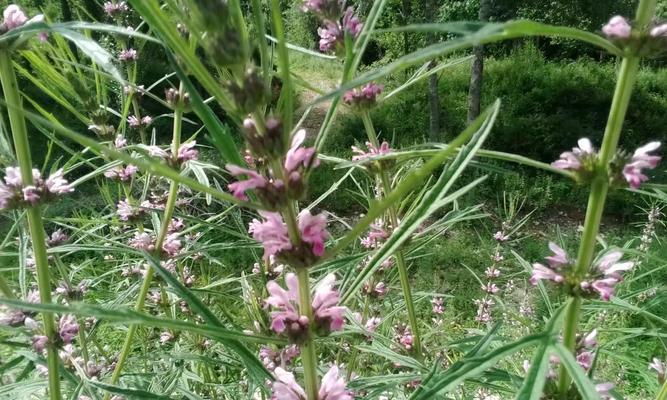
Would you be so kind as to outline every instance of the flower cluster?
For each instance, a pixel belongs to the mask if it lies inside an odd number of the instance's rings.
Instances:
[[[610,184],[619,187],[624,180],[631,188],[636,189],[649,178],[641,170],[655,168],[662,157],[650,154],[660,147],[660,142],[651,142],[646,145],[638,148],[631,156],[622,151],[618,151],[611,163],[608,173]],[[598,173],[599,167],[598,153],[588,138],[578,140],[578,147],[574,147],[571,152],[564,152],[560,155],[560,159],[552,163],[553,167],[574,172],[576,180],[582,183],[588,182]]]
[[[79,326],[74,315],[62,315],[59,321],[57,332],[57,336],[53,345],[59,347],[63,345],[68,345],[72,343],[74,339],[78,334],[79,330]],[[49,343],[49,338],[44,335],[35,335],[32,339],[32,343],[34,350],[40,353],[44,352]]]
[[[372,82],[360,88],[353,89],[347,92],[343,96],[343,102],[347,105],[359,110],[366,110],[375,106],[379,97],[383,90],[383,86]]]
[[[104,11],[109,17],[113,18],[117,18],[123,16],[129,12],[129,7],[125,1],[108,1],[103,4]]]
[[[537,263],[533,264],[533,269],[530,281],[535,286],[539,280],[553,281],[558,284],[567,284],[573,292],[583,295],[591,295],[596,293],[603,301],[608,301],[614,293],[614,288],[622,279],[622,272],[630,270],[634,265],[633,261],[619,262],[623,255],[620,251],[611,251],[600,258],[595,264],[594,270],[589,272],[585,278],[581,280],[577,278],[574,269],[574,262],[569,259],[565,251],[554,243],[550,241],[549,246],[553,254],[547,257],[548,265]]]
[[[199,156],[199,152],[195,147],[197,142],[193,140],[182,144],[179,146],[177,154],[174,156],[171,150],[166,150],[156,146],[149,146],[148,149],[149,155],[163,159],[170,165],[179,169],[189,161],[196,161]]]
[[[504,259],[502,252],[503,246],[510,238],[509,234],[504,232],[510,229],[508,223],[504,222],[502,225],[502,229],[498,231],[493,235],[493,239],[497,242],[493,256],[491,257],[492,263],[485,271],[485,275],[487,279],[486,283],[481,285],[481,289],[485,293],[484,298],[473,300],[478,309],[475,319],[480,322],[487,323],[492,321],[492,309],[495,303],[491,296],[497,295],[500,291],[500,287],[495,283],[501,275],[501,271],[500,266]]]
[[[0,34],[10,30],[18,28],[22,26],[28,22],[28,18],[20,7],[11,3],[3,12],[3,20],[0,26]]]
[[[138,250],[142,250],[150,252],[155,251],[156,248],[155,239],[152,235],[146,232],[136,232],[133,238],[130,239],[129,244],[132,247]],[[182,243],[179,237],[179,233],[172,233],[167,235],[161,247],[162,252],[167,258],[172,258],[179,254],[182,247]]]
[[[72,192],[74,189],[63,177],[63,169],[59,169],[44,181],[38,169],[32,169],[32,184],[28,185],[24,185],[21,175],[21,170],[17,167],[8,167],[5,172],[4,183],[0,182],[0,210],[10,209],[33,206],[53,198],[57,196]]]
[[[351,6],[344,10],[344,1],[340,0],[304,0],[303,6],[303,10],[315,14],[322,21],[323,26],[317,29],[320,37],[319,47],[322,52],[333,52],[340,55],[345,54],[345,38],[347,34],[352,39],[356,39],[361,32],[363,25],[354,12]]]
[[[326,20],[323,21],[323,27],[318,28],[318,35],[320,36],[319,47],[320,51],[329,53],[344,54],[345,50],[345,38],[347,34],[352,39],[356,39],[361,32],[363,25],[359,18],[355,15],[352,7],[348,7],[343,15],[342,20],[338,21]]]
[[[135,49],[131,48],[121,50],[118,56],[119,61],[126,62],[134,62],[138,60],[138,53]]]
[[[104,176],[110,179],[116,180],[122,182],[130,182],[135,174],[139,171],[137,167],[131,164],[124,167],[119,165],[112,169],[108,170],[104,172]]]
[[[343,315],[346,308],[338,305],[339,301],[339,292],[333,288],[335,277],[332,273],[324,277],[315,288],[311,306],[314,321],[310,321],[303,310],[298,310],[299,292],[299,284],[296,275],[291,272],[285,275],[286,291],[276,281],[270,281],[266,284],[269,296],[266,300],[266,304],[274,308],[271,314],[272,321],[271,328],[277,333],[286,335],[293,341],[299,343],[305,339],[308,333],[310,324],[314,323],[314,330],[321,335],[325,335],[333,331],[338,331],[342,329],[344,322]]]
[[[134,129],[141,129],[146,128],[152,124],[153,120],[153,118],[149,116],[145,116],[140,118],[134,115],[127,117],[127,121],[130,127]]]
[[[138,206],[133,205],[129,199],[125,199],[118,202],[117,207],[117,214],[120,220],[124,222],[132,222],[140,220],[143,218],[147,211],[151,209],[152,207],[151,203],[147,200],[142,201]]]
[[[264,345],[260,347],[259,357],[265,367],[270,371],[275,371],[276,368],[285,368],[291,364],[300,354],[300,350],[298,346],[294,344],[291,344],[278,351]]]
[[[326,217],[322,214],[313,216],[307,209],[300,212],[298,216],[299,244],[294,244],[290,239],[287,226],[279,213],[274,212],[260,211],[260,214],[264,220],[253,219],[249,226],[249,231],[255,240],[261,242],[264,249],[264,259],[274,255],[277,260],[286,262],[294,267],[307,267],[324,254],[325,242],[329,235],[326,229]]]
[[[648,368],[649,366],[649,370],[653,370],[657,372],[658,380],[660,384],[664,384],[665,380],[667,376],[667,363],[666,363],[661,360],[657,358],[653,358],[651,363],[649,363]]]
[[[608,38],[614,40],[629,39],[632,35],[632,28],[629,22],[621,15],[614,16],[603,26],[602,31]],[[653,25],[649,32],[649,37],[657,39],[663,38],[667,38],[667,23]]]
[[[305,194],[305,177],[309,170],[319,165],[319,160],[316,156],[315,149],[302,146],[306,136],[305,130],[299,130],[294,136],[290,147],[285,153],[281,144],[281,131],[280,124],[275,120],[268,120],[265,133],[260,135],[254,122],[248,118],[244,124],[247,140],[254,157],[263,160],[281,160],[284,153],[284,158],[279,166],[281,170],[267,168],[262,171],[258,171],[229,164],[225,168],[234,176],[238,178],[244,175],[246,179],[229,184],[228,187],[235,197],[242,200],[247,200],[247,192],[252,190],[261,201],[265,209],[275,211],[283,209],[288,200],[299,200]]]
[[[272,385],[272,395],[271,400],[306,400],[307,398],[304,389],[297,383],[293,374],[278,366],[274,372],[276,380]],[[339,376],[339,368],[335,365],[330,368],[328,372],[323,376],[318,394],[318,400],[353,400],[354,396],[346,387],[346,383],[344,379]]]

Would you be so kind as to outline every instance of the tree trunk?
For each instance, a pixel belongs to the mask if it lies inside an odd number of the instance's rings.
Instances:
[[[438,87],[438,78],[437,73],[429,76],[428,85],[428,92],[430,113],[429,136],[429,140],[432,142],[437,142],[441,140],[441,134],[440,117],[441,119],[440,101]],[[434,0],[424,0],[424,18],[425,22],[434,22],[436,14],[436,5]],[[426,35],[427,44],[431,44],[436,42],[437,38],[432,32],[428,32]],[[437,66],[437,60],[432,60],[429,65],[429,70]]]
[[[483,77],[484,57],[484,46],[475,46],[473,49],[474,60],[471,69],[471,75],[468,98],[468,113],[467,120],[469,124],[478,117],[480,113]],[[491,7],[491,0],[480,0],[479,19],[484,22],[488,21]]]

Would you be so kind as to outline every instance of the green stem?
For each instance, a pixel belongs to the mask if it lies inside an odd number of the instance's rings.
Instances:
[[[309,325],[309,331],[305,340],[300,346],[302,363],[303,365],[305,390],[308,400],[318,400],[317,356],[316,355],[313,337],[314,332],[312,328],[314,321],[310,291],[309,270],[305,268],[300,268],[296,270],[298,279],[299,287],[300,310],[301,314],[308,317]]]
[[[657,400],[667,400],[667,379],[666,379],[656,399]]]
[[[617,82],[602,144],[599,154],[596,176],[592,182],[584,225],[584,229],[581,240],[574,272],[578,281],[586,275],[593,260],[597,238],[606,199],[609,188],[608,169],[609,164],[616,152],[622,129],[638,71],[640,59],[632,54],[622,59]],[[581,313],[581,299],[575,296],[567,307],[563,330],[563,344],[574,353],[576,345],[576,338],[578,321]],[[643,29],[650,21],[655,11],[656,0],[641,0],[637,12],[637,26]],[[571,380],[564,366],[561,366],[559,373],[559,391],[562,398],[566,399]]]
[[[421,341],[418,322],[412,298],[411,290],[407,266],[402,250],[398,249],[394,254],[396,261],[401,287],[405,302],[408,318],[414,341],[413,346],[414,355],[420,360],[422,356],[421,351]],[[361,116],[364,126],[371,144],[379,149],[379,141],[369,114],[366,110]],[[379,173],[383,190],[383,197],[391,192],[391,184],[387,171],[383,170]],[[388,207],[388,213],[393,230],[398,228],[398,218],[395,206]]]
[[[0,51],[0,81],[2,85],[9,116],[16,156],[19,165],[24,186],[33,185],[32,164],[25,120],[18,86],[9,51]],[[48,263],[45,232],[40,209],[36,206],[27,208],[27,217],[36,266],[38,286],[41,304],[51,304],[51,292],[50,273]],[[61,399],[60,388],[58,351],[55,345],[57,334],[53,313],[42,313],[45,335],[50,339],[47,348],[47,358],[49,389],[49,398],[53,400]]]
[[[179,185],[177,181],[171,181],[170,188],[166,204],[158,237],[156,238],[155,249],[156,257],[160,255],[161,249],[168,233],[168,227],[174,212],[178,193]],[[116,384],[119,380],[122,369],[126,360],[132,350],[134,337],[137,331],[138,325],[130,325],[124,343],[111,379],[111,384]],[[172,156],[176,159],[180,146],[182,125],[183,109],[183,105],[180,104],[175,107],[174,117],[172,147]],[[152,279],[154,275],[154,270],[149,266],[147,269],[134,310],[140,313],[143,309],[145,304],[145,300],[151,285]],[[104,395],[104,400],[109,400],[110,392]],[[179,91],[183,92],[182,83]]]
[[[277,40],[278,54],[278,62],[280,74],[282,81],[282,91],[281,95],[283,115],[283,127],[285,138],[288,140],[291,134],[293,117],[293,96],[290,73],[289,72],[289,58],[286,39],[285,37],[280,4],[280,0],[270,0],[270,6],[272,15],[274,35]]]

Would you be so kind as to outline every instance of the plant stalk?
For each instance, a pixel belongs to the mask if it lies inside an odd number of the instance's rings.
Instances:
[[[24,186],[33,185],[32,165],[28,135],[17,81],[10,54],[7,50],[0,52],[0,80],[3,90],[9,116],[16,156],[19,166]],[[27,217],[36,266],[38,286],[41,304],[51,304],[51,287],[47,253],[45,233],[40,206],[27,207]],[[45,334],[48,338],[47,353],[48,378],[49,386],[49,398],[53,400],[61,400],[60,387],[58,350],[55,346],[57,335],[53,313],[46,312],[42,314]]]
[[[156,257],[160,256],[161,249],[168,233],[168,227],[174,212],[179,186],[178,182],[171,180],[170,188],[166,204],[158,237],[156,238],[155,249]],[[111,384],[116,384],[119,380],[122,369],[127,358],[131,352],[134,339],[138,326],[134,324],[129,327],[124,343],[111,379]],[[179,104],[175,107],[174,116],[172,147],[172,156],[176,158],[180,147],[183,112],[183,105]],[[146,297],[150,288],[154,272],[153,268],[149,265],[147,268],[134,309],[135,311],[140,312],[143,310]],[[111,393],[106,393],[103,400],[109,400]],[[181,83],[179,91],[183,93],[183,85]]]
[[[399,274],[399,278],[403,295],[405,301],[408,318],[414,341],[413,346],[413,351],[418,360],[422,358],[421,342],[418,322],[412,298],[411,290],[407,266],[402,250],[398,249],[394,254]],[[379,148],[379,141],[370,117],[368,112],[364,111],[361,116],[369,140],[374,147]],[[384,196],[391,192],[391,183],[387,171],[383,171],[379,172]],[[388,209],[389,219],[393,229],[397,229],[398,225],[397,209],[393,206]]]
[[[299,291],[300,313],[308,317],[309,325],[308,331],[306,339],[300,346],[304,375],[305,390],[308,400],[318,400],[317,356],[315,351],[314,334],[313,330],[314,320],[310,290],[309,271],[307,268],[300,268],[296,270],[299,284]]]
[[[667,379],[666,379],[656,399],[657,400],[667,400]]]
[[[616,152],[622,129],[639,68],[640,57],[628,54],[622,61],[601,148],[599,154],[596,176],[592,182],[582,236],[575,266],[575,274],[579,281],[585,276],[589,269],[595,253],[596,239],[598,234],[607,194],[609,189],[608,168],[609,164]],[[563,344],[574,353],[576,345],[576,338],[578,321],[581,313],[581,298],[576,297],[571,300],[566,311],[563,330]],[[655,12],[656,0],[641,0],[637,10],[637,25],[640,29],[644,29],[650,21]],[[571,379],[564,366],[560,366],[558,387],[561,398],[566,399],[568,394]]]

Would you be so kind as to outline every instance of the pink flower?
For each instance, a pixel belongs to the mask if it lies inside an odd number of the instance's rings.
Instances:
[[[160,339],[159,337],[160,344],[164,345],[174,340],[174,335],[169,331],[163,331],[160,335]]]
[[[361,32],[363,25],[358,17],[354,13],[353,7],[348,7],[345,12],[343,18],[342,26],[345,31],[350,34],[353,39],[357,38]]]
[[[495,294],[499,292],[500,290],[495,283],[488,282],[486,285],[482,285],[482,290],[490,294]]]
[[[485,274],[488,279],[494,279],[499,277],[501,273],[501,271],[497,268],[494,266],[490,266],[485,270]]]
[[[667,24],[661,24],[651,29],[650,34],[651,36],[656,37],[663,37],[667,36]]]
[[[47,179],[44,184],[46,189],[49,193],[57,195],[73,192],[74,188],[62,177],[63,173],[63,169],[62,168],[58,170]]]
[[[553,242],[549,242],[548,247],[553,253],[553,255],[545,257],[548,262],[550,267],[556,269],[560,267],[569,263],[568,257],[566,252],[560,247]]]
[[[134,175],[138,172],[138,168],[135,166],[130,164],[125,167],[119,166],[107,171],[105,171],[104,176],[110,179],[116,179],[122,182],[127,182],[131,180]]]
[[[659,359],[657,358],[653,358],[651,364],[650,362],[648,366],[650,371],[651,369],[655,370],[658,374],[659,378],[665,379],[664,378],[665,376],[667,371],[667,367],[665,363]]]
[[[373,333],[375,332],[381,323],[381,318],[377,317],[372,317],[367,320],[365,325],[364,326],[364,327],[368,332]]]
[[[585,351],[578,353],[576,359],[577,363],[586,371],[590,369],[592,365],[593,359],[593,353],[589,351]]]
[[[610,299],[614,292],[614,287],[618,282],[618,280],[614,278],[606,278],[602,279],[594,280],[591,285],[592,289],[599,293],[602,300],[607,301]]]
[[[140,119],[137,116],[133,115],[127,118],[128,123],[131,128],[133,128],[138,129],[147,127],[152,124],[153,120],[153,118],[149,116],[145,116]]]
[[[279,213],[272,212],[260,211],[259,213],[264,219],[263,223],[254,218],[249,227],[249,232],[255,240],[261,242],[264,249],[264,258],[274,255],[284,250],[288,250],[292,249],[292,244],[288,235],[287,227]]]
[[[104,3],[104,9],[105,13],[111,17],[115,17],[119,14],[125,13],[129,11],[129,7],[127,5],[125,1],[116,2],[108,1]]]
[[[8,31],[22,26],[28,21],[28,18],[19,6],[12,4],[3,10],[3,16],[4,20],[0,28],[3,27]]]
[[[339,368],[335,365],[330,368],[328,372],[323,376],[318,394],[318,400],[353,400],[353,397],[347,389],[345,380],[341,377],[339,377]]]
[[[177,160],[180,164],[184,164],[186,162],[198,159],[198,152],[195,148],[196,144],[196,141],[192,141],[181,145],[178,150]]]
[[[237,177],[245,174],[248,178],[247,180],[239,181],[229,184],[228,187],[235,197],[241,200],[247,201],[248,199],[246,193],[247,190],[266,187],[268,183],[267,179],[258,173],[252,170],[239,167],[231,164],[227,164],[226,168],[233,176]]]
[[[560,159],[552,163],[551,165],[557,168],[567,170],[579,170],[582,166],[585,158],[596,155],[596,153],[589,139],[583,138],[578,140],[578,147],[574,147],[571,152],[564,152],[560,155]]]
[[[326,216],[319,214],[315,216],[312,215],[309,210],[305,209],[298,215],[298,226],[301,233],[301,239],[312,246],[312,251],[315,256],[321,256],[324,254],[325,242],[329,235],[326,229],[327,222],[326,221]]]
[[[648,154],[650,152],[657,150],[660,146],[660,142],[651,142],[646,145],[641,147],[636,150],[630,160],[623,168],[623,175],[631,188],[636,189],[640,186],[642,182],[648,180],[648,177],[642,173],[642,169],[651,169],[655,168],[661,159],[661,157]]]
[[[343,96],[343,102],[348,105],[359,107],[369,107],[374,106],[384,87],[373,82],[369,82],[360,89],[356,88],[346,92]]]
[[[61,229],[58,229],[53,232],[47,240],[47,244],[51,247],[57,246],[64,243],[69,240],[69,236]]]
[[[38,188],[32,185],[28,186],[27,186],[22,189],[23,196],[23,200],[27,203],[34,206],[35,205],[39,202],[40,198],[40,194]]]
[[[306,395],[304,390],[296,381],[293,374],[284,370],[283,368],[277,367],[274,372],[276,380],[272,385],[272,395],[271,400],[306,400]]]
[[[61,339],[65,344],[70,344],[79,332],[79,326],[74,316],[72,315],[65,315],[60,318],[58,328],[58,332]]]
[[[114,147],[118,150],[122,149],[123,148],[127,145],[127,140],[121,135],[117,135],[114,141]]]
[[[609,392],[614,388],[614,384],[609,382],[598,384],[595,385],[595,389],[599,396],[600,396],[601,400],[608,400],[612,398]]]
[[[377,220],[370,226],[370,230],[367,236],[361,239],[361,244],[366,248],[377,248],[383,242],[388,238],[389,234],[384,228],[381,220]]]
[[[336,51],[337,47],[341,46],[343,45],[344,37],[343,33],[339,24],[335,22],[330,21],[326,21],[323,27],[318,28],[317,32],[320,37],[319,46],[320,51],[327,53]]]
[[[630,270],[634,266],[634,262],[626,262],[618,263],[622,256],[622,252],[618,251],[612,251],[601,258],[597,263],[597,267],[605,276],[614,278],[618,281],[622,280],[621,272]]]
[[[593,329],[592,331],[583,338],[581,343],[584,347],[593,348],[597,346],[597,342],[596,338],[597,334],[597,329]]]
[[[432,312],[435,314],[441,315],[445,312],[444,305],[444,299],[440,297],[436,297],[436,298],[431,299],[432,308]]]
[[[344,320],[343,316],[347,308],[338,305],[340,300],[339,291],[332,289],[335,282],[335,275],[331,273],[321,280],[315,288],[315,292],[312,302],[313,311],[316,324],[320,327],[322,327],[328,331],[341,331],[344,324]]]
[[[155,251],[155,245],[154,240],[151,235],[145,232],[140,233],[136,232],[133,238],[129,240],[129,245],[134,248],[140,250],[151,251]]]
[[[504,232],[500,231],[497,231],[493,236],[496,241],[503,242],[509,240],[509,235],[505,235]]]
[[[36,352],[41,353],[45,350],[48,343],[48,337],[43,335],[34,335],[32,339],[32,344],[33,348]]]
[[[558,274],[553,270],[539,263],[533,264],[533,269],[532,274],[530,280],[531,284],[536,285],[539,280],[551,280],[557,283],[561,283],[564,279],[562,275]]]
[[[629,38],[631,34],[631,27],[625,18],[618,15],[611,18],[607,24],[603,26],[602,31],[608,38],[613,39],[622,39]]]
[[[285,274],[285,280],[288,290],[283,289],[276,281],[269,281],[267,284],[267,290],[270,296],[266,299],[266,303],[271,306],[279,310],[271,312],[272,321],[271,328],[277,333],[283,333],[290,325],[295,324],[300,325],[300,322],[306,322],[308,321],[301,321],[301,317],[297,310],[297,305],[299,297],[298,288],[299,287],[296,275],[292,273]]]
[[[342,12],[344,4],[344,0],[304,0],[302,10],[305,12],[311,12],[325,20],[335,20],[339,18]]]
[[[293,137],[291,146],[286,155],[284,164],[285,170],[289,173],[296,170],[301,166],[304,168],[315,167],[319,166],[319,158],[317,160],[315,148],[306,148],[301,146],[305,140],[306,132],[304,129],[300,129]]]
[[[362,160],[366,158],[379,156],[388,154],[392,152],[392,150],[389,145],[385,140],[380,146],[380,148],[377,148],[369,142],[366,142],[366,146],[369,151],[365,151],[360,148],[356,146],[352,146],[352,150],[354,154],[352,158],[353,161],[357,161]]]
[[[172,257],[176,256],[181,250],[182,244],[179,238],[179,233],[172,233],[167,235],[162,246],[162,250],[167,256]]]
[[[137,61],[138,58],[138,54],[136,50],[131,48],[127,48],[129,49],[122,50],[119,55],[118,57],[120,61],[127,62]]]

